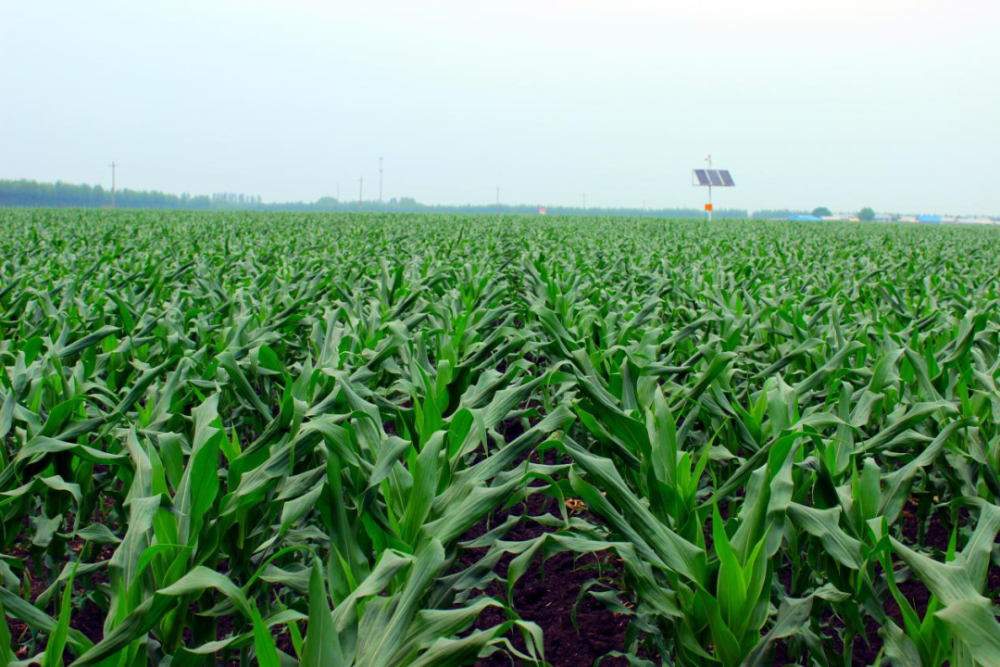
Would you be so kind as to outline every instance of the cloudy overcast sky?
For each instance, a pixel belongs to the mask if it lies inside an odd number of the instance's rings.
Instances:
[[[329,194],[354,199],[363,176],[366,198],[377,194],[379,155],[385,158],[384,197],[410,196],[429,203],[489,203],[498,185],[505,203],[578,204],[585,193],[590,206],[698,206],[705,194],[690,185],[690,173],[710,152],[717,166],[731,169],[738,186],[717,196],[717,206],[760,208],[825,206],[846,212],[869,204],[880,211],[1000,214],[1000,3],[995,0],[715,0],[711,3],[625,0],[492,0],[238,1],[105,1],[0,0],[0,177],[110,185],[110,161],[120,162],[119,187],[196,193],[227,191],[261,195],[266,201],[311,200]]]

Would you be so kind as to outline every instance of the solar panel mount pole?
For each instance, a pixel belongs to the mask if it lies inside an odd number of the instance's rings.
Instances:
[[[709,180],[708,189],[708,220],[710,223],[713,219],[712,192],[712,185],[711,180]],[[706,159],[708,167],[710,171],[712,164],[711,155],[709,154]]]

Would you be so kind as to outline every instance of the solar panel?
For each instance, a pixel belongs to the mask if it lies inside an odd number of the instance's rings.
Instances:
[[[693,185],[707,187],[734,187],[735,185],[733,178],[728,170],[702,169],[695,169],[693,172]]]

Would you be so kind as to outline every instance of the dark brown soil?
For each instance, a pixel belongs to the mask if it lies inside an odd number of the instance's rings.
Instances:
[[[514,587],[513,608],[522,620],[534,622],[542,628],[544,635],[545,659],[555,667],[587,667],[610,652],[624,650],[627,618],[612,613],[591,596],[585,596],[577,603],[581,587],[589,580],[598,577],[599,568],[605,574],[616,572],[613,556],[599,559],[591,554],[576,558],[570,553],[559,553],[542,564],[540,555]],[[470,530],[464,539],[476,538],[511,515],[541,516],[547,513],[558,515],[557,500],[535,492],[524,502],[506,510],[499,511]],[[506,540],[525,540],[535,538],[550,530],[530,520],[524,520],[508,533]],[[485,629],[504,622],[507,618],[502,610],[491,607],[479,617],[475,628]],[[478,667],[508,667],[512,661],[502,651],[476,662]],[[474,549],[465,553],[458,561],[465,566],[473,563],[485,553],[487,549]],[[505,598],[505,589],[495,582],[485,593],[501,600]],[[525,644],[519,632],[514,631],[507,637],[518,650],[525,651]],[[628,664],[623,658],[607,657],[600,664],[607,667],[622,667]],[[496,572],[505,579],[512,556],[504,555]],[[553,463],[554,451],[546,452],[545,463]],[[518,430],[516,425],[509,424],[505,437]],[[576,629],[573,624],[573,608],[576,604]]]
[[[95,585],[108,583],[107,570],[99,570],[86,578],[77,578],[74,582],[74,600],[84,600],[81,607],[74,610],[70,623],[71,628],[79,631],[92,641],[96,642],[103,638],[103,628],[105,613],[89,598]],[[22,661],[44,650],[48,638],[41,634],[32,642],[32,631],[20,620],[7,617],[5,619],[15,647],[15,656]],[[33,604],[49,585],[50,580],[46,576],[46,572],[38,572],[28,551],[21,547],[14,547],[9,554],[24,561],[24,570],[21,575],[23,583],[28,587],[28,601]],[[76,539],[66,544],[67,549],[58,570],[79,554],[83,546],[83,540]],[[114,551],[113,546],[105,545],[99,551],[95,550],[84,562],[97,562],[109,560]],[[60,599],[60,595],[55,595],[45,611],[55,617]],[[67,665],[74,658],[67,649],[64,653],[64,661]],[[55,577],[59,571],[53,571],[50,576]],[[27,543],[23,535],[19,541]]]
[[[581,587],[594,574],[583,567],[583,560],[596,561],[592,556],[574,563],[572,555],[563,552],[551,558],[545,565],[545,577],[538,566],[530,569],[515,587],[514,606],[521,618],[538,624],[544,631],[545,658],[554,666],[589,666],[612,650],[623,650],[626,622],[626,617],[617,617],[591,597],[584,597],[577,608],[576,620],[579,631],[572,625],[572,611]],[[501,610],[488,610],[477,623],[477,627],[488,627],[504,620]],[[504,655],[497,653],[476,663],[482,667],[509,665],[511,661]],[[622,658],[606,658],[601,664],[615,667],[628,664]],[[525,645],[519,634],[512,634],[509,638],[516,647],[523,650]]]

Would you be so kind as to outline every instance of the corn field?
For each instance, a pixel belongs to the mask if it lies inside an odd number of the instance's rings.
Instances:
[[[6,210],[0,214],[0,539],[0,664],[86,667],[556,665],[712,666],[813,665],[1000,666],[1000,630],[994,605],[1000,590],[1000,391],[1000,253],[993,228],[569,218]],[[573,615],[597,607],[616,645],[585,659],[553,644],[558,632],[526,611],[519,592],[532,580],[545,601],[570,595]],[[564,570],[577,573],[573,590],[558,584]]]

